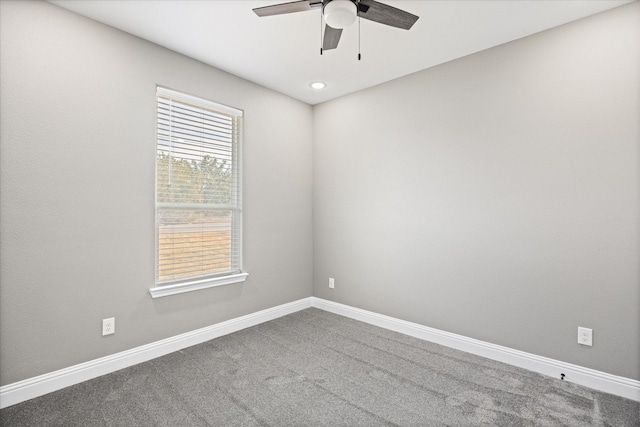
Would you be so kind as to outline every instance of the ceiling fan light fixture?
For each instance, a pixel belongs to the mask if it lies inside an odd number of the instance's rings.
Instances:
[[[354,23],[357,16],[357,8],[354,2],[350,0],[333,0],[324,6],[323,14],[326,24],[335,29],[342,29]]]

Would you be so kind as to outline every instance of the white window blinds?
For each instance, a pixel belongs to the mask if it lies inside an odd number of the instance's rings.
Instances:
[[[156,285],[173,284],[197,280],[230,276],[241,272],[241,225],[242,221],[240,167],[242,111],[159,87],[157,91],[156,215]]]

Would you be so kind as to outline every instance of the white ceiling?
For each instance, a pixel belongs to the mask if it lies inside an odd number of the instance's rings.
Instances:
[[[315,104],[388,81],[430,67],[628,3],[634,0],[379,0],[421,17],[410,31],[405,31],[365,20],[361,20],[361,44],[362,60],[358,61],[358,24],[344,30],[338,48],[320,55],[321,10],[260,18],[252,12],[252,8],[292,1],[248,0],[49,0],[55,4],[137,36],[310,104]],[[318,80],[325,82],[328,87],[320,91],[310,88],[309,83]]]

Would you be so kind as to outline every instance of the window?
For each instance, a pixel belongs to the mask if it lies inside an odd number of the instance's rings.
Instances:
[[[248,275],[242,271],[241,243],[242,217],[240,170],[242,111],[159,87],[157,93],[156,190],[156,287],[151,289],[151,296],[156,297],[242,281]]]

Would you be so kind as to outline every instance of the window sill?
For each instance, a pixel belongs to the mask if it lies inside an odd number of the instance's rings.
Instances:
[[[188,292],[219,286],[242,282],[244,282],[249,273],[242,273],[222,277],[212,278],[196,281],[177,284],[172,285],[158,286],[149,289],[149,292],[152,298],[157,298]]]

